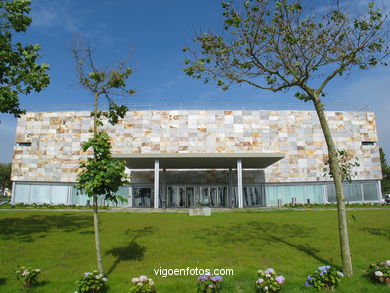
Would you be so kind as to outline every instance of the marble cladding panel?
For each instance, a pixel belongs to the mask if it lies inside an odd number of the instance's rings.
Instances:
[[[237,110],[231,111],[215,110],[211,111],[191,110],[181,111],[129,111],[124,119],[115,126],[110,126],[106,121],[103,126],[112,138],[113,154],[162,153],[283,153],[285,158],[265,169],[263,179],[267,182],[298,182],[331,180],[323,175],[324,162],[327,158],[327,149],[316,113],[309,111],[245,111]],[[31,146],[15,146],[13,162],[12,181],[48,181],[75,182],[79,160],[85,160],[91,153],[81,152],[81,144],[89,139],[92,122],[89,111],[78,112],[30,112],[19,118],[16,133],[16,143],[29,142]],[[334,141],[339,149],[345,149],[353,156],[359,158],[360,167],[354,169],[357,173],[356,180],[375,180],[381,178],[381,171],[378,146],[374,145],[362,146],[362,141],[377,142],[375,115],[370,112],[326,112]]]

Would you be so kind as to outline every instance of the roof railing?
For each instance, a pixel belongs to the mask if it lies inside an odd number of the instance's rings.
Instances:
[[[129,110],[131,111],[174,110],[300,110],[313,111],[314,109],[313,105],[309,103],[271,103],[249,102],[163,102],[159,103],[125,103]],[[48,104],[46,105],[29,105],[25,107],[26,111],[35,112],[50,112],[73,111],[93,111],[93,104]],[[369,105],[363,104],[325,104],[325,111],[349,111],[366,112],[370,111]],[[100,110],[105,110],[109,108],[109,104],[102,104],[99,106]]]

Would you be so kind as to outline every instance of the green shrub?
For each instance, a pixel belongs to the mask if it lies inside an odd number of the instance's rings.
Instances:
[[[200,293],[214,293],[219,292],[222,288],[222,284],[223,278],[220,276],[216,275],[214,276],[210,274],[206,274],[202,275],[196,279],[198,281],[197,288],[197,292]]]
[[[73,293],[95,293],[100,291],[101,292],[105,289],[106,285],[107,279],[104,275],[99,273],[97,270],[93,270],[95,271],[84,273],[81,279],[75,283],[78,285],[78,290]]]
[[[375,282],[384,283],[386,283],[390,285],[390,260],[385,261],[387,262],[378,262],[370,265],[367,271],[367,276],[368,274],[369,278]]]
[[[130,290],[130,293],[153,293],[157,292],[156,288],[154,286],[154,281],[146,276],[141,275],[140,277],[132,279],[132,286]]]
[[[30,288],[37,283],[41,270],[39,269],[33,269],[29,267],[21,266],[15,271],[17,279],[22,281],[24,289],[25,288]]]
[[[281,275],[278,276],[272,268],[269,268],[264,271],[262,270],[257,270],[258,278],[256,282],[256,292],[278,292],[282,289],[281,288],[285,281],[285,278]]]
[[[328,265],[326,266],[322,266],[317,269],[312,275],[309,275],[305,283],[306,287],[313,287],[317,289],[320,289],[331,290],[340,283],[341,279],[344,277],[343,273],[339,271],[335,268]]]

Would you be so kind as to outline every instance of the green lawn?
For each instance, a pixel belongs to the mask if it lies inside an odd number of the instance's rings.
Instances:
[[[317,292],[313,289],[305,288],[304,283],[307,275],[311,273],[320,265],[328,264],[340,266],[336,211],[289,211],[216,213],[209,217],[190,217],[186,214],[159,214],[101,213],[101,237],[105,268],[108,273],[109,292],[128,292],[131,278],[144,273],[155,280],[158,292],[195,292],[195,276],[177,276],[164,278],[154,275],[154,269],[163,268],[234,268],[234,276],[225,277],[223,292],[254,292],[253,287],[257,269],[274,268],[278,274],[283,274],[287,282],[283,288],[283,292]],[[57,212],[29,211],[0,211],[0,292],[19,292],[20,286],[14,275],[14,270],[19,264],[42,269],[41,282],[34,292],[72,292],[76,289],[75,282],[83,273],[96,267],[92,221],[92,212]],[[370,263],[381,260],[390,259],[390,210],[358,210],[348,212],[351,248],[353,253],[354,277],[343,281],[336,292],[383,292],[390,288],[372,284],[362,276]]]

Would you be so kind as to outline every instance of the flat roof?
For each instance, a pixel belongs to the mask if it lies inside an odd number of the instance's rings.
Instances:
[[[131,153],[129,154],[113,154],[112,157],[117,159],[126,161],[126,166],[131,169],[153,169],[155,160],[159,158],[160,169],[220,169],[237,168],[237,159],[241,159],[242,163],[242,168],[255,169],[263,169],[284,158],[284,155],[280,153],[149,153],[135,154]]]

